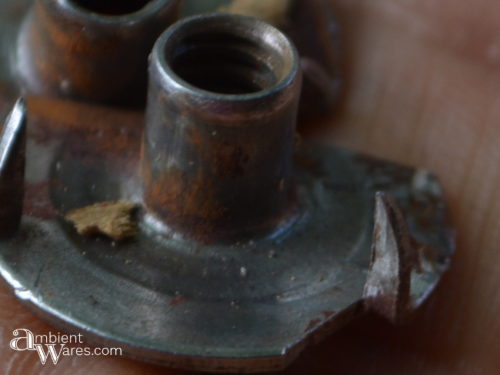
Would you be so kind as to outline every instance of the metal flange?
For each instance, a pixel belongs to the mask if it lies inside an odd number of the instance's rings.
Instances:
[[[305,146],[297,157],[298,182],[302,205],[297,221],[283,234],[257,241],[223,246],[202,246],[198,243],[166,238],[150,232],[146,224],[136,240],[119,245],[103,238],[84,239],[59,215],[68,210],[96,202],[119,199],[138,200],[140,185],[137,161],[141,120],[124,112],[111,113],[113,121],[91,121],[110,111],[50,100],[34,100],[30,102],[25,205],[20,231],[11,239],[0,242],[0,270],[18,297],[57,326],[85,333],[99,343],[119,343],[132,357],[176,367],[210,371],[266,371],[284,368],[308,344],[340,327],[370,308],[396,322],[405,319],[431,292],[447,267],[453,248],[441,190],[435,178],[429,173],[370,158],[351,152],[323,146]],[[72,114],[68,122],[53,114],[59,111]]]
[[[443,194],[437,179],[428,171],[410,168],[325,145],[303,143],[293,155],[294,177],[285,173],[285,182],[276,185],[280,191],[290,184],[295,194],[293,215],[288,216],[272,231],[241,240],[191,236],[187,224],[168,234],[151,225],[151,212],[169,225],[173,222],[144,199],[144,162],[143,141],[143,113],[40,97],[28,97],[27,107],[19,101],[6,121],[0,144],[0,196],[3,210],[0,219],[20,223],[19,229],[0,228],[0,271],[18,298],[58,327],[78,332],[97,343],[120,345],[130,357],[180,368],[219,372],[258,372],[282,369],[291,362],[304,348],[369,310],[396,322],[406,321],[437,285],[454,251],[453,233],[448,224]],[[133,240],[118,243],[102,237],[81,237],[63,217],[68,211],[98,202],[128,199],[142,207],[138,216],[140,231]],[[11,41],[2,45],[2,78],[17,85],[8,59],[22,10],[5,27]],[[270,165],[262,165],[262,170],[288,173],[292,161],[269,154]],[[153,90],[152,98],[163,98],[148,109],[155,115],[173,103],[161,96],[169,89],[161,85]],[[280,123],[266,141],[270,148],[282,133],[293,138],[293,124]],[[22,216],[18,204],[6,205],[13,187],[25,186]],[[171,153],[165,157],[190,173],[197,164]],[[228,106],[199,106],[198,120],[208,108],[217,108],[219,121]],[[149,116],[148,127],[167,126],[164,117]],[[282,103],[295,98],[297,86],[272,83],[271,87],[294,87],[293,94],[283,96]],[[261,24],[252,25],[264,31],[268,41],[276,32]],[[223,180],[214,190],[225,192],[231,181]],[[201,165],[209,165],[204,153],[194,154]],[[257,139],[238,131],[238,141]],[[201,94],[197,91],[183,91],[183,101],[190,95]],[[212,105],[225,98],[210,96]],[[190,141],[179,137],[177,146]],[[191,174],[204,177],[204,169]],[[214,225],[229,225],[224,221],[214,221]],[[24,182],[19,170],[26,169]],[[166,66],[158,65],[162,75]],[[14,6],[8,1],[1,6]]]

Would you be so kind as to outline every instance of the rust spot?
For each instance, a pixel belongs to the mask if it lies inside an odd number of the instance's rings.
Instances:
[[[19,72],[28,92],[36,92],[48,97],[63,97],[77,101],[99,103],[107,105],[142,107],[145,103],[147,87],[147,56],[155,41],[162,31],[176,19],[179,1],[166,5],[161,10],[142,17],[132,24],[126,23],[115,23],[104,30],[98,23],[88,19],[84,22],[74,18],[69,10],[55,2],[35,2],[30,16],[21,29],[19,46],[23,59]],[[127,9],[127,5],[130,1],[110,1],[122,10]],[[103,11],[102,5],[96,8]],[[86,31],[82,32],[83,26]]]
[[[52,204],[50,197],[50,189],[59,185],[58,181],[51,180],[35,184],[26,184],[25,187],[24,204],[23,211],[26,215],[46,220],[52,220],[56,218],[61,214]]]
[[[187,302],[187,300],[184,296],[180,295],[178,296],[177,296],[170,301],[169,306],[174,307],[180,306],[181,305]]]
[[[59,142],[74,154],[82,157],[84,162],[86,157],[102,158],[104,156],[118,158],[135,162],[139,156],[141,136],[143,125],[143,116],[141,112],[115,109],[55,99],[50,99],[31,96],[27,98],[30,125],[28,129],[29,137],[42,144],[53,142]]]
[[[199,174],[192,180],[187,179],[181,171],[177,170],[173,170],[166,173],[153,180],[150,172],[148,168],[142,168],[146,191],[147,191],[146,204],[156,212],[160,213],[162,217],[167,219],[167,223],[175,229],[179,227],[185,228],[192,227],[191,234],[201,241],[207,240],[207,236],[214,230],[214,221],[224,217],[226,211],[218,202],[212,189],[209,183]]]
[[[224,142],[217,147],[214,158],[214,171],[216,176],[221,177],[228,177],[232,178],[245,175],[245,165],[249,162],[250,158],[240,146],[236,145],[232,145],[227,142]]]

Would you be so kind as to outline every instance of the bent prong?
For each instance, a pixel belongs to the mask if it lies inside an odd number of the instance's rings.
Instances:
[[[21,220],[24,194],[24,181],[25,159],[26,137],[26,106],[24,101],[21,97],[15,104],[12,110],[5,121],[0,138],[0,237],[10,237],[16,233]]]
[[[403,322],[412,309],[410,294],[412,270],[415,264],[415,249],[403,215],[396,201],[390,194],[383,192],[377,192],[375,201],[375,218],[372,248],[372,257],[370,269],[364,289],[364,301],[367,309],[385,317],[394,323]]]

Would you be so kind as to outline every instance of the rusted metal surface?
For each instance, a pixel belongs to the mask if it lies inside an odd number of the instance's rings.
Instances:
[[[151,57],[149,95],[143,153],[143,173],[146,204],[158,219],[174,230],[200,240],[213,241],[250,238],[279,229],[285,221],[291,220],[295,212],[295,195],[292,160],[298,101],[301,87],[301,78],[297,54],[287,38],[277,30],[264,23],[249,17],[219,14],[192,18],[178,24],[158,40]]]
[[[0,242],[0,269],[19,297],[58,327],[83,332],[95,342],[122,346],[129,356],[175,367],[222,372],[254,372],[283,369],[309,344],[336,330],[364,312],[369,305],[366,292],[372,255],[372,235],[375,222],[375,192],[384,191],[396,198],[413,237],[437,250],[421,273],[414,276],[411,283],[411,298],[423,299],[433,288],[446,268],[453,248],[441,194],[436,179],[426,172],[364,157],[348,151],[305,143],[295,155],[299,219],[286,231],[277,236],[223,245],[208,245],[155,232],[142,215],[140,232],[135,240],[119,245],[101,238],[88,239],[78,236],[72,227],[60,220],[67,211],[90,204],[110,200],[125,199],[142,204],[142,181],[139,161],[141,117],[127,111],[109,110],[107,119],[99,120],[104,108],[48,99],[28,98],[29,113],[26,186],[47,185],[45,196],[27,196],[21,229],[12,240]],[[43,203],[55,216],[31,209]],[[98,135],[100,127],[103,131],[102,143]],[[125,144],[130,153],[122,153]]]
[[[413,274],[410,287],[412,310],[430,293],[447,267],[453,248],[439,184],[429,173],[323,146],[304,144],[295,156],[299,218],[289,230],[275,237],[226,245],[206,245],[155,232],[142,217],[140,234],[135,240],[118,246],[104,239],[84,239],[60,219],[66,212],[85,205],[109,200],[124,199],[142,204],[142,194],[139,156],[142,120],[139,112],[121,111],[50,99],[30,97],[28,101],[29,116],[26,183],[28,191],[39,191],[37,195],[26,194],[22,228],[12,240],[0,242],[0,269],[19,297],[58,327],[83,331],[97,343],[118,343],[130,356],[176,367],[223,372],[235,371],[252,372],[281,369],[291,362],[308,343],[316,342],[374,306],[372,293],[367,293],[368,286],[373,285],[372,236],[374,225],[399,234],[402,222],[380,220],[381,213],[400,210],[392,203],[383,203],[379,197],[376,211],[374,197],[378,190],[395,196],[412,236],[435,250]],[[394,297],[389,289],[375,295],[379,301]],[[395,269],[389,269],[382,277],[390,277]]]
[[[177,19],[180,0],[134,0],[114,1],[68,0],[36,0],[24,19],[17,48],[17,63],[24,88],[31,93],[104,104],[140,106],[144,104],[147,81],[147,58],[156,39],[165,29]]]
[[[130,357],[180,368],[218,372],[260,372],[284,369],[303,349],[370,310],[397,322],[404,320],[432,292],[449,263],[454,250],[453,231],[449,228],[443,194],[436,178],[428,172],[309,142],[294,145],[295,118],[300,79],[295,69],[298,64],[286,41],[282,40],[278,31],[252,20],[223,16],[207,16],[188,21],[190,35],[173,41],[176,28],[159,41],[152,62],[150,92],[145,138],[143,113],[38,96],[27,96],[28,117],[24,206],[20,229],[10,238],[0,240],[0,272],[19,298],[59,328],[82,332],[94,343],[120,345]],[[119,244],[101,237],[83,238],[63,218],[69,211],[100,202],[126,200],[138,204],[139,232],[134,239]],[[200,80],[196,73],[213,70],[219,59],[201,59],[204,43],[223,54],[225,82]],[[11,45],[0,38],[0,79],[12,93]],[[6,41],[16,35],[15,21],[8,23]],[[249,57],[268,62],[269,69],[260,69]],[[182,56],[174,47],[179,45],[196,54]],[[215,39],[210,31],[197,37],[203,26],[220,34]],[[310,67],[320,75],[316,60]],[[219,37],[229,34],[222,45]],[[183,58],[171,60],[169,53]]]
[[[15,61],[14,66],[20,65],[16,60],[20,59],[21,74],[26,87],[33,93],[47,93],[64,98],[75,98],[96,103],[129,104],[144,104],[146,73],[146,59],[139,61],[131,58],[133,49],[136,57],[142,50],[142,57],[147,56],[156,37],[161,33],[150,19],[171,23],[178,0],[154,0],[150,8],[157,9],[162,6],[172,13],[165,15],[164,10],[154,14],[138,13],[133,16],[140,20],[139,26],[126,26],[130,16],[123,16],[112,22],[106,22],[111,11],[104,9],[106,2],[87,1],[87,6],[105,14],[100,16],[93,13],[69,11],[76,7],[67,5],[81,1],[85,6],[86,0],[39,0],[36,9],[47,9],[44,13],[30,11],[35,2],[31,0],[6,0],[0,7],[5,17],[1,22],[12,24],[15,33],[23,19],[23,30],[19,49],[14,41],[17,36],[5,39],[8,44],[5,49],[0,44],[0,53],[6,53],[8,60]],[[293,40],[299,50],[304,77],[303,92],[301,96],[300,116],[314,117],[333,111],[341,89],[341,50],[338,26],[330,5],[327,0],[298,0],[293,2],[290,14],[290,24],[282,30]],[[212,12],[227,4],[229,0],[183,0],[181,8],[181,18],[202,12]],[[45,15],[46,22],[33,23],[34,14]],[[122,7],[136,6],[136,1],[119,2]],[[68,20],[77,19],[80,28],[74,28]],[[94,42],[97,37],[108,41],[107,45]],[[128,84],[130,76],[136,77],[135,85]],[[140,34],[150,42],[140,44]],[[30,41],[34,32],[34,39],[40,39],[38,45]],[[138,27],[147,22],[148,27]],[[87,32],[81,34],[82,26]],[[144,53],[146,43],[149,49]],[[110,54],[110,47],[116,52]],[[102,64],[108,58],[108,64]],[[94,74],[99,71],[104,74]]]

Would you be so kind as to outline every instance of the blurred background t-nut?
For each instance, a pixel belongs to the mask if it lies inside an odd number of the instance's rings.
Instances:
[[[109,105],[141,106],[144,102],[147,84],[147,58],[156,39],[167,27],[177,19],[180,0],[126,0],[120,1],[102,0],[37,0],[25,20],[19,36],[18,50],[19,74],[25,90],[31,93]]]

